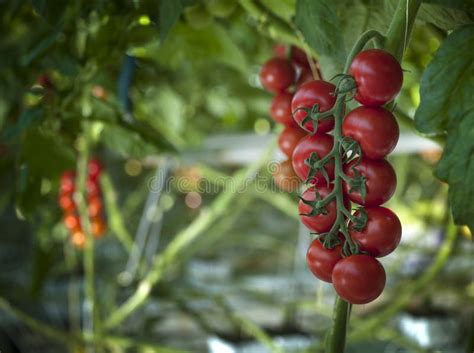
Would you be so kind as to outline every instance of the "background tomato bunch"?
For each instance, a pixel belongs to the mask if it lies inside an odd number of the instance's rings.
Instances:
[[[400,91],[403,79],[403,72],[397,60],[385,51],[377,49],[370,49],[357,54],[350,67],[349,73],[355,89],[354,99],[361,104],[346,115],[342,124],[343,141],[357,146],[343,166],[343,188],[345,209],[351,212],[351,202],[359,206],[352,215],[357,219],[364,219],[363,228],[357,227],[346,218],[350,238],[357,244],[358,251],[353,254],[344,254],[343,247],[346,238],[340,233],[338,245],[324,246],[320,236],[311,243],[307,253],[307,264],[314,275],[321,280],[332,283],[339,296],[353,304],[362,304],[374,301],[382,292],[386,281],[384,268],[376,258],[386,256],[398,246],[401,236],[401,224],[397,216],[390,210],[381,206],[390,199],[396,189],[396,175],[390,164],[385,158],[396,146],[399,136],[399,127],[393,114],[383,106],[392,101]],[[295,69],[291,62],[281,57],[276,57],[264,64],[260,74],[262,85],[268,90],[277,93],[272,103],[270,111],[272,119],[286,126],[278,138],[280,149],[289,159],[279,165],[279,170],[274,175],[275,182],[282,190],[293,191],[299,186],[282,182],[296,175],[309,186],[302,194],[298,206],[301,222],[315,234],[324,235],[332,230],[337,218],[338,211],[336,199],[329,200],[323,212],[315,212],[311,202],[325,199],[335,189],[332,182],[335,176],[334,162],[330,160],[318,171],[310,166],[332,153],[335,138],[330,133],[334,126],[334,117],[330,114],[336,102],[336,85],[323,80],[301,79],[308,66],[302,66],[294,95],[288,89],[295,81]]]
[[[260,80],[263,87],[270,92],[275,93],[270,108],[270,116],[277,123],[282,124],[284,128],[279,135],[278,142],[279,147],[282,152],[288,159],[278,164],[273,171],[274,182],[281,190],[289,192],[296,191],[300,185],[300,181],[295,172],[292,163],[292,157],[294,149],[301,139],[307,136],[307,132],[299,126],[293,118],[291,103],[294,95],[294,91],[306,82],[311,81],[320,76],[317,64],[313,64],[313,72],[311,65],[305,52],[297,47],[293,47],[289,48],[284,45],[274,45],[275,57],[267,61],[262,67],[260,73]]]
[[[85,246],[86,240],[86,235],[81,224],[76,203],[74,200],[75,183],[76,173],[71,170],[67,170],[62,175],[60,179],[60,189],[58,202],[60,207],[64,213],[63,223],[70,233],[70,240],[76,248],[81,249]],[[104,217],[101,190],[99,181],[102,170],[102,165],[97,159],[93,159],[88,162],[88,174],[86,184],[88,211],[88,216],[90,217],[91,229],[92,234],[95,238],[99,238],[103,236],[106,230],[106,223]]]

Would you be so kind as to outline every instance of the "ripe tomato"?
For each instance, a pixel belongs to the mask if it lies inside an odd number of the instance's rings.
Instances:
[[[88,162],[88,175],[90,180],[96,181],[100,175],[102,171],[102,165],[100,161],[96,159],[93,159]]]
[[[60,188],[61,192],[67,193],[71,193],[74,191],[75,185],[75,172],[71,170],[67,170],[61,175],[60,180]]]
[[[81,228],[79,216],[74,213],[67,213],[64,218],[64,224],[66,227],[68,229],[72,231],[73,230]]]
[[[81,250],[84,249],[86,242],[87,239],[85,234],[84,232],[80,230],[75,230],[77,231],[72,232],[70,238],[70,240],[74,247]]]
[[[293,46],[291,48],[291,59],[294,64],[302,68],[306,68],[309,69],[310,67],[306,53],[301,49],[297,47]]]
[[[303,130],[298,127],[286,127],[280,134],[278,138],[278,144],[280,149],[287,157],[291,157],[295,148],[299,142],[303,138],[307,135]]]
[[[105,233],[106,229],[106,225],[104,221],[101,217],[96,217],[91,220],[91,231],[94,238],[99,238]]]
[[[89,216],[93,218],[98,216],[101,214],[103,207],[100,197],[96,196],[94,196],[89,198],[88,210]]]
[[[92,197],[100,195],[101,191],[100,185],[98,184],[98,180],[88,179],[86,181],[86,189],[88,197]]]
[[[320,80],[313,80],[301,85],[294,94],[291,107],[293,113],[293,117],[300,127],[302,122],[307,115],[307,113],[300,108],[307,108],[311,109],[315,104],[319,104],[319,112],[324,112],[330,109],[334,106],[336,99],[334,92],[336,88],[332,83]],[[319,121],[317,132],[321,132],[322,133],[330,131],[334,126],[334,120],[333,117]],[[314,130],[312,120],[303,125],[306,130],[311,132]]]
[[[313,75],[310,69],[302,69],[300,73],[299,74],[296,84],[297,89],[299,89],[300,86],[306,83],[314,80],[314,79]]]
[[[357,87],[357,92],[354,98],[362,104],[368,106],[381,106],[393,100],[400,90],[403,82],[403,73],[400,65],[396,58],[387,52],[380,49],[369,49],[359,53],[354,59],[350,66],[349,73],[354,77]]]
[[[383,207],[368,207],[364,209],[367,211],[368,220],[366,226],[362,231],[357,231],[353,229],[350,229],[350,234],[351,238],[360,244],[360,250],[368,252],[371,256],[378,257],[382,257],[387,255],[393,251],[399,244],[401,237],[402,228],[399,220],[395,213],[388,209]]]
[[[71,193],[67,193],[61,192],[59,196],[59,198],[58,202],[61,209],[69,213],[75,211],[76,207],[76,206]]]
[[[320,241],[319,239],[314,239],[308,249],[306,257],[307,264],[312,273],[318,278],[323,281],[331,283],[332,281],[332,275],[333,269],[337,262],[342,259],[341,253],[342,249],[342,245],[338,245],[332,249],[326,249]]]
[[[314,151],[321,159],[331,151],[333,146],[333,137],[323,133],[316,133],[316,134],[305,137],[297,145],[293,152],[292,158],[293,168],[297,175],[304,181],[306,180],[310,170],[309,166],[305,164],[305,160],[309,158]],[[321,172],[318,172],[310,182],[315,185],[320,185],[325,183],[325,179]],[[332,161],[325,165],[325,169],[331,181],[334,177],[334,162]]]
[[[264,88],[271,92],[282,92],[294,83],[295,77],[295,71],[291,63],[284,59],[280,58],[272,58],[265,63],[262,67],[260,73],[260,82]]]
[[[337,293],[344,300],[352,304],[366,304],[376,299],[382,292],[385,286],[386,278],[385,270],[378,260],[368,255],[352,255],[339,261],[334,267],[332,275],[332,282]]]
[[[362,198],[359,192],[360,191],[349,193],[350,187],[347,183],[344,183],[345,190],[350,200],[358,204],[368,206],[378,206],[384,203],[390,199],[395,191],[397,182],[395,172],[389,162],[384,159],[377,160],[369,159],[362,159],[359,165],[355,166],[355,168],[360,174],[366,178],[366,193],[365,202]],[[356,161],[353,161],[345,166],[344,169],[345,174],[352,178],[354,177],[353,167]]]
[[[292,164],[290,160],[286,160],[276,165],[275,171],[273,173],[274,182],[280,190],[288,192],[292,192],[298,190],[301,183],[300,179],[298,177],[294,172]]]
[[[293,96],[293,94],[287,92],[283,92],[275,96],[272,101],[270,108],[270,114],[272,118],[275,122],[280,123],[286,126],[290,126],[297,127],[295,122],[293,119],[291,109],[291,103]]]
[[[300,200],[298,205],[298,209],[302,223],[308,228],[313,231],[317,233],[321,233],[329,231],[333,225],[336,219],[337,215],[337,207],[336,200],[334,199],[326,205],[327,214],[322,214],[314,216],[304,216],[303,214],[311,213],[312,207]],[[301,196],[304,200],[310,201],[314,201],[316,198],[316,190],[321,196],[321,198],[325,198],[333,190],[332,184],[330,187],[312,187],[306,190]]]
[[[392,113],[381,107],[367,107],[361,106],[351,111],[345,118],[342,125],[342,129],[343,135],[348,136],[352,138],[359,143],[364,157],[375,159],[383,158],[393,151],[398,141],[399,135],[399,127]]]

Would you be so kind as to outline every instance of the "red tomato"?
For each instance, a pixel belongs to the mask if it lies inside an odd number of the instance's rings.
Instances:
[[[375,159],[383,158],[393,151],[398,141],[399,135],[399,127],[392,113],[381,107],[367,107],[361,106],[351,111],[345,118],[342,125],[342,129],[343,135],[348,136],[352,138],[359,143],[364,157]]]
[[[76,176],[75,172],[71,170],[67,170],[61,175],[60,180],[60,188],[61,192],[67,193],[71,193],[74,191],[75,185],[75,176]]]
[[[90,217],[96,217],[100,215],[102,211],[103,207],[100,197],[96,196],[92,196],[94,197],[89,198],[88,212]]]
[[[106,225],[104,221],[101,217],[96,217],[98,218],[93,218],[91,221],[91,231],[94,238],[99,238],[105,233],[106,229]]]
[[[282,162],[277,165],[275,170],[273,173],[274,182],[282,191],[291,192],[298,190],[301,183],[300,179],[298,177],[294,172],[292,164],[290,160],[285,160],[287,161]]]
[[[293,63],[298,66],[302,68],[310,68],[310,66],[307,55],[306,54],[303,50],[297,47],[293,46],[291,48],[291,58]]]
[[[295,77],[295,71],[291,63],[284,59],[280,58],[272,58],[265,63],[262,67],[260,73],[260,82],[264,88],[271,92],[282,92],[294,83]]]
[[[294,127],[286,127],[280,134],[278,138],[278,144],[280,149],[287,157],[291,157],[295,148],[301,139],[307,136],[306,132],[302,130],[298,127],[292,128]]]
[[[74,247],[80,250],[84,249],[86,242],[86,236],[84,232],[80,230],[75,230],[75,231],[71,233],[71,235],[70,240]]]
[[[350,229],[350,234],[351,238],[360,244],[360,250],[368,252],[371,256],[378,257],[382,257],[391,253],[398,245],[400,241],[402,230],[401,224],[395,213],[388,209],[383,207],[369,207],[365,208],[367,213],[368,219],[366,226],[362,231],[357,231],[353,229]]]
[[[301,140],[296,147],[293,152],[292,158],[293,168],[297,175],[304,181],[306,181],[308,174],[310,170],[309,166],[305,164],[305,160],[309,158],[314,151],[321,159],[331,151],[333,146],[333,137],[323,133],[318,133],[306,137]],[[310,182],[315,185],[320,185],[325,183],[325,178],[319,171]],[[334,177],[334,162],[332,160],[324,167],[331,181]]]
[[[337,205],[335,199],[326,205],[327,214],[322,214],[314,216],[304,216],[303,214],[311,213],[312,207],[300,200],[298,205],[298,209],[302,223],[308,228],[312,231],[318,233],[323,233],[329,231],[333,225],[336,219],[337,215]],[[316,191],[324,198],[333,190],[332,184],[330,187],[312,187],[306,190],[301,196],[304,200],[309,201],[314,201],[316,198]]]
[[[66,212],[71,212],[75,210],[76,206],[71,193],[66,193],[62,192],[59,196],[59,200],[58,201],[60,208]]]
[[[345,190],[350,200],[358,204],[368,206],[378,206],[384,203],[390,199],[395,191],[397,182],[395,172],[389,162],[384,159],[377,160],[369,159],[362,159],[359,165],[355,166],[355,168],[360,174],[366,178],[366,196],[364,202],[359,192],[355,192],[349,193],[350,187],[347,183],[344,183]],[[357,161],[353,161],[345,166],[344,169],[345,174],[352,178],[354,177],[353,167]]]
[[[339,261],[334,267],[332,275],[332,282],[337,293],[344,300],[352,304],[366,304],[376,299],[382,292],[385,286],[386,278],[385,270],[378,260],[368,255],[352,255]]]
[[[73,230],[77,229],[81,227],[80,222],[79,216],[74,213],[67,213],[64,218],[64,223],[67,229],[72,230]]]
[[[88,175],[90,180],[96,181],[99,177],[102,171],[102,165],[100,161],[96,159],[93,159],[88,162]]]
[[[86,185],[87,195],[90,197],[92,197],[100,195],[101,191],[100,185],[99,185],[97,180],[88,179],[87,181],[86,179]]]
[[[354,77],[357,87],[357,91],[355,99],[362,104],[368,106],[381,106],[393,100],[400,90],[403,82],[403,73],[400,64],[397,59],[387,52],[380,49],[369,49],[359,53],[354,59],[350,66],[349,73]]]
[[[315,104],[319,104],[319,112],[324,112],[330,109],[334,106],[336,99],[334,92],[336,88],[332,83],[320,80],[313,80],[302,85],[298,88],[293,97],[291,108],[293,113],[293,117],[300,127],[302,122],[307,115],[307,113],[300,108],[307,108],[311,109]],[[321,132],[321,133],[330,131],[334,126],[334,120],[332,117],[319,121],[317,132]],[[303,126],[306,130],[311,132],[314,131],[313,122],[309,121]]]
[[[298,77],[296,84],[297,89],[302,85],[308,82],[313,81],[314,81],[314,78],[312,73],[310,69],[302,69]]]
[[[332,249],[326,249],[323,245],[318,239],[314,239],[308,249],[306,257],[307,264],[312,273],[318,278],[323,281],[331,283],[332,281],[332,275],[333,269],[337,262],[342,259],[341,253],[342,249],[342,245],[338,245]]]
[[[275,96],[272,101],[270,108],[270,114],[272,118],[275,122],[280,123],[286,126],[291,126],[298,127],[293,119],[291,108],[291,103],[293,96],[293,94],[287,92],[283,92]]]

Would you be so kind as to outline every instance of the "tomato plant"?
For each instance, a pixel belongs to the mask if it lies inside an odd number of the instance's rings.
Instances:
[[[270,114],[274,121],[282,124],[286,126],[296,126],[295,122],[293,119],[291,109],[291,103],[293,96],[293,94],[287,92],[283,92],[275,96],[270,107]]]
[[[286,127],[280,134],[278,138],[278,145],[281,151],[288,157],[292,157],[293,152],[296,147],[302,138],[306,137],[307,134],[304,131],[297,127]]]
[[[314,201],[318,199],[322,199],[330,194],[332,189],[328,187],[311,187],[302,194],[298,205],[298,209],[302,223],[311,230],[318,233],[321,233],[329,231],[333,225],[336,219],[336,212],[337,206],[334,200],[326,205],[324,213],[312,215],[313,208],[306,202],[310,201]]]
[[[282,92],[294,83],[295,77],[295,71],[291,63],[284,59],[276,57],[278,58],[273,58],[266,62],[262,67],[260,73],[260,81],[263,87],[267,89],[268,91],[278,93]]]
[[[331,283],[332,281],[332,273],[335,266],[342,258],[341,252],[342,250],[342,245],[338,245],[330,249],[325,248],[319,239],[314,239],[310,245],[307,252],[306,259],[308,267],[315,276],[323,281]]]

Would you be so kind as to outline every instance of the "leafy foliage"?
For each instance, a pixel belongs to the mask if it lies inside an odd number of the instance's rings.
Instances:
[[[427,134],[447,134],[447,144],[442,158],[436,170],[437,176],[450,184],[450,200],[456,222],[460,224],[467,224],[474,230],[474,224],[472,216],[474,212],[474,185],[472,181],[474,177],[474,166],[472,162],[474,155],[474,103],[473,96],[474,84],[473,80],[474,74],[474,24],[460,28],[448,36],[423,74],[421,82],[421,104],[415,115],[416,128]]]

